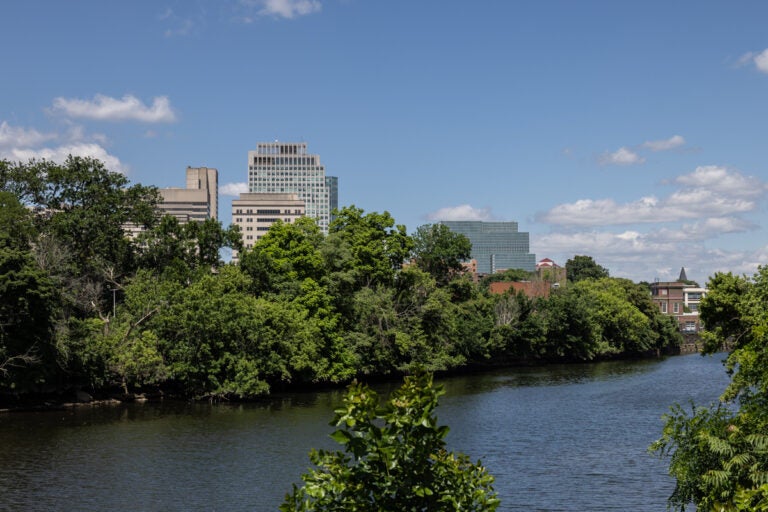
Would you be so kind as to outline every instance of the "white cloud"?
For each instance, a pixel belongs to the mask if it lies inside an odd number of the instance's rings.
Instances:
[[[660,151],[664,151],[674,149],[679,147],[685,144],[685,139],[679,135],[675,135],[670,138],[663,140],[647,141],[641,146],[655,152]]]
[[[551,224],[577,226],[600,226],[645,223],[667,223],[690,219],[722,217],[754,211],[768,190],[767,185],[756,178],[744,176],[737,172],[714,166],[699,167],[692,173],[677,177],[674,182],[687,187],[680,190],[675,191],[666,198],[644,197],[632,202],[618,203],[611,199],[582,199],[575,202],[558,205],[548,211],[537,215],[537,220]]]
[[[24,147],[35,146],[57,137],[55,134],[45,134],[33,129],[26,129],[9,125],[5,120],[0,125],[0,148]]]
[[[659,242],[687,243],[694,242],[702,242],[719,236],[724,234],[744,232],[758,228],[755,224],[737,217],[716,217],[701,220],[693,223],[686,223],[674,228],[661,228],[648,234],[649,238]]]
[[[176,116],[170,105],[169,99],[165,96],[155,97],[151,106],[147,106],[134,96],[126,95],[119,99],[98,94],[91,100],[69,99],[60,97],[54,99],[52,110],[74,118],[83,118],[110,121],[124,121],[128,120],[152,123],[167,123],[176,121]]]
[[[490,209],[486,208],[475,208],[468,204],[465,204],[453,207],[445,207],[427,215],[427,219],[431,221],[485,221],[492,220],[493,216]]]
[[[625,147],[621,147],[616,151],[612,153],[604,153],[599,158],[599,163],[603,165],[631,165],[643,163],[645,159],[631,150]]]
[[[755,65],[757,70],[763,73],[768,73],[768,49],[764,49],[761,53],[753,55],[753,61]]]
[[[755,177],[746,176],[734,171],[730,171],[726,168],[717,166],[699,166],[693,173],[676,177],[675,182],[691,187],[709,189],[733,198],[743,197],[748,198],[757,198],[763,196],[768,190],[768,186]]]
[[[308,15],[321,10],[322,6],[319,0],[261,0],[262,7],[259,13],[263,15],[279,16],[285,18],[291,19],[298,16]]]
[[[642,233],[634,231],[626,231],[615,233],[604,231],[593,231],[574,233],[554,233],[536,236],[532,235],[531,246],[538,258],[549,257],[562,264],[577,254],[586,254],[591,256],[601,265],[609,269],[611,276],[628,278],[636,281],[651,281],[657,278],[664,280],[676,279],[681,267],[685,267],[688,277],[704,284],[710,276],[719,271],[753,274],[758,266],[768,261],[768,245],[753,251],[710,249],[690,236],[671,237],[662,230],[654,232]]]
[[[621,204],[611,199],[586,199],[556,206],[537,218],[565,231],[532,237],[532,250],[540,257],[566,260],[576,254],[588,254],[618,277],[626,277],[636,281],[675,278],[681,266],[685,266],[688,276],[703,283],[716,271],[729,271],[752,274],[758,265],[768,262],[768,248],[753,252],[707,248],[707,241],[727,234],[748,232],[759,227],[741,215],[757,212],[768,193],[766,183],[756,178],[719,166],[701,166],[666,183],[677,188],[664,197],[649,196]],[[622,225],[633,225],[633,229],[611,229]]]
[[[116,156],[109,154],[107,150],[99,144],[91,143],[73,143],[51,148],[39,148],[35,149],[27,148],[12,148],[8,150],[0,152],[0,156],[9,160],[25,162],[31,159],[44,159],[59,163],[64,162],[69,155],[94,158],[102,161],[109,170],[124,173],[128,173],[128,167],[121,162]]]
[[[220,186],[219,191],[220,195],[228,196],[232,196],[236,197],[243,193],[248,193],[248,187],[247,183],[243,182],[239,182],[237,183],[228,183]]]
[[[756,69],[760,72],[764,73],[768,73],[768,49],[766,49],[761,52],[748,52],[740,56],[735,65],[738,68],[754,64]]]

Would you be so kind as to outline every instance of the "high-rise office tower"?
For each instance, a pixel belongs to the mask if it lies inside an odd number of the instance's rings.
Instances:
[[[471,257],[477,261],[477,272],[481,274],[490,274],[501,270],[514,269],[520,269],[531,272],[535,271],[536,262],[535,255],[529,252],[529,232],[518,232],[518,222],[450,221],[442,221],[451,231],[465,235],[470,241],[472,245]]]
[[[338,178],[325,175],[325,168],[320,162],[319,155],[308,154],[306,143],[267,142],[269,143],[258,143],[256,151],[249,151],[248,158],[249,179],[248,183],[249,193],[295,194],[304,202],[306,215],[316,219],[323,233],[327,233],[333,209],[338,207]]]

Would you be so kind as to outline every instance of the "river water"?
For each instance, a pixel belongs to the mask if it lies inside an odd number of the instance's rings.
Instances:
[[[342,390],[276,396],[257,404],[221,405],[170,403],[91,407],[40,413],[0,414],[0,510],[49,511],[145,510],[150,511],[276,511],[293,482],[300,483],[300,476],[309,466],[308,452],[312,448],[337,448],[328,436],[333,430],[328,424],[343,396]],[[702,357],[696,354],[657,360],[509,369],[441,380],[446,390],[437,411],[439,423],[449,425],[448,446],[481,461],[496,478],[495,487],[502,501],[501,511],[664,511],[674,483],[666,473],[666,462],[648,454],[647,446],[661,434],[661,417],[674,402],[706,405],[716,400],[728,381],[721,362],[725,355]]]

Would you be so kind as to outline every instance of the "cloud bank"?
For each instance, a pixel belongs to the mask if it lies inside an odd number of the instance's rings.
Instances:
[[[621,147],[616,151],[612,153],[607,152],[602,154],[599,158],[599,163],[603,165],[622,165],[622,166],[639,164],[645,162],[645,159],[631,150],[625,147]]]
[[[126,95],[119,99],[97,94],[93,100],[70,99],[59,97],[54,99],[52,112],[72,118],[80,118],[104,121],[136,121],[146,123],[170,123],[176,121],[176,115],[170,105],[169,99],[165,96],[155,97],[151,106],[146,105],[133,95]]]
[[[490,209],[486,208],[475,208],[468,204],[458,205],[460,206],[442,208],[427,215],[427,219],[431,221],[489,221],[494,219]]]
[[[0,159],[24,162],[34,159],[44,159],[62,163],[69,155],[96,158],[102,161],[111,170],[124,173],[128,173],[128,167],[117,157],[109,153],[103,145],[105,138],[101,135],[95,135],[87,136],[81,126],[72,126],[65,132],[60,134],[50,133],[42,133],[34,129],[11,126],[5,120],[0,125]],[[58,141],[58,145],[46,146],[46,142]]]
[[[692,173],[677,177],[673,182],[683,186],[664,198],[648,196],[626,203],[618,203],[611,199],[582,199],[575,202],[558,205],[546,212],[537,214],[536,219],[541,222],[564,226],[599,226],[673,222],[682,220],[725,216],[754,211],[768,190],[766,184],[754,177],[749,177],[722,167],[712,166],[701,166]]]
[[[243,182],[239,182],[235,183],[228,183],[220,186],[219,191],[220,195],[238,197],[240,194],[249,192],[247,183]]]

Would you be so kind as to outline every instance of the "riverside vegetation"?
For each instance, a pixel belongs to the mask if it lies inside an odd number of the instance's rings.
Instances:
[[[737,276],[730,273],[717,273],[709,280],[707,296],[701,302],[700,313],[707,330],[702,335],[706,353],[715,353],[726,343],[733,347],[724,364],[732,379],[718,403],[708,407],[692,404],[688,408],[676,404],[667,416],[662,437],[651,446],[651,450],[670,460],[669,472],[676,480],[676,488],[669,500],[670,508],[684,511],[688,505],[695,504],[697,510],[724,512],[768,512],[768,267],[762,266],[753,277]]]
[[[411,235],[387,213],[366,212],[353,206],[340,209],[325,236],[311,219],[275,224],[251,250],[243,250],[236,226],[225,229],[216,220],[181,225],[172,217],[157,217],[158,190],[133,183],[94,159],[71,157],[61,165],[42,160],[23,163],[0,161],[0,393],[6,401],[83,390],[91,394],[134,393],[153,389],[189,398],[248,399],[281,387],[348,382],[356,378],[407,374],[420,367],[428,371],[450,371],[471,365],[554,360],[584,361],[607,357],[637,356],[675,348],[681,341],[673,320],[660,314],[650,299],[647,286],[612,277],[586,255],[568,261],[569,284],[545,299],[533,299],[520,294],[489,295],[487,281],[476,284],[460,273],[461,261],[469,257],[470,242],[439,224],[422,226]],[[226,248],[239,251],[239,265],[221,262],[219,253]],[[146,229],[135,241],[124,234],[127,223]],[[529,277],[517,270],[502,277],[517,279]]]

